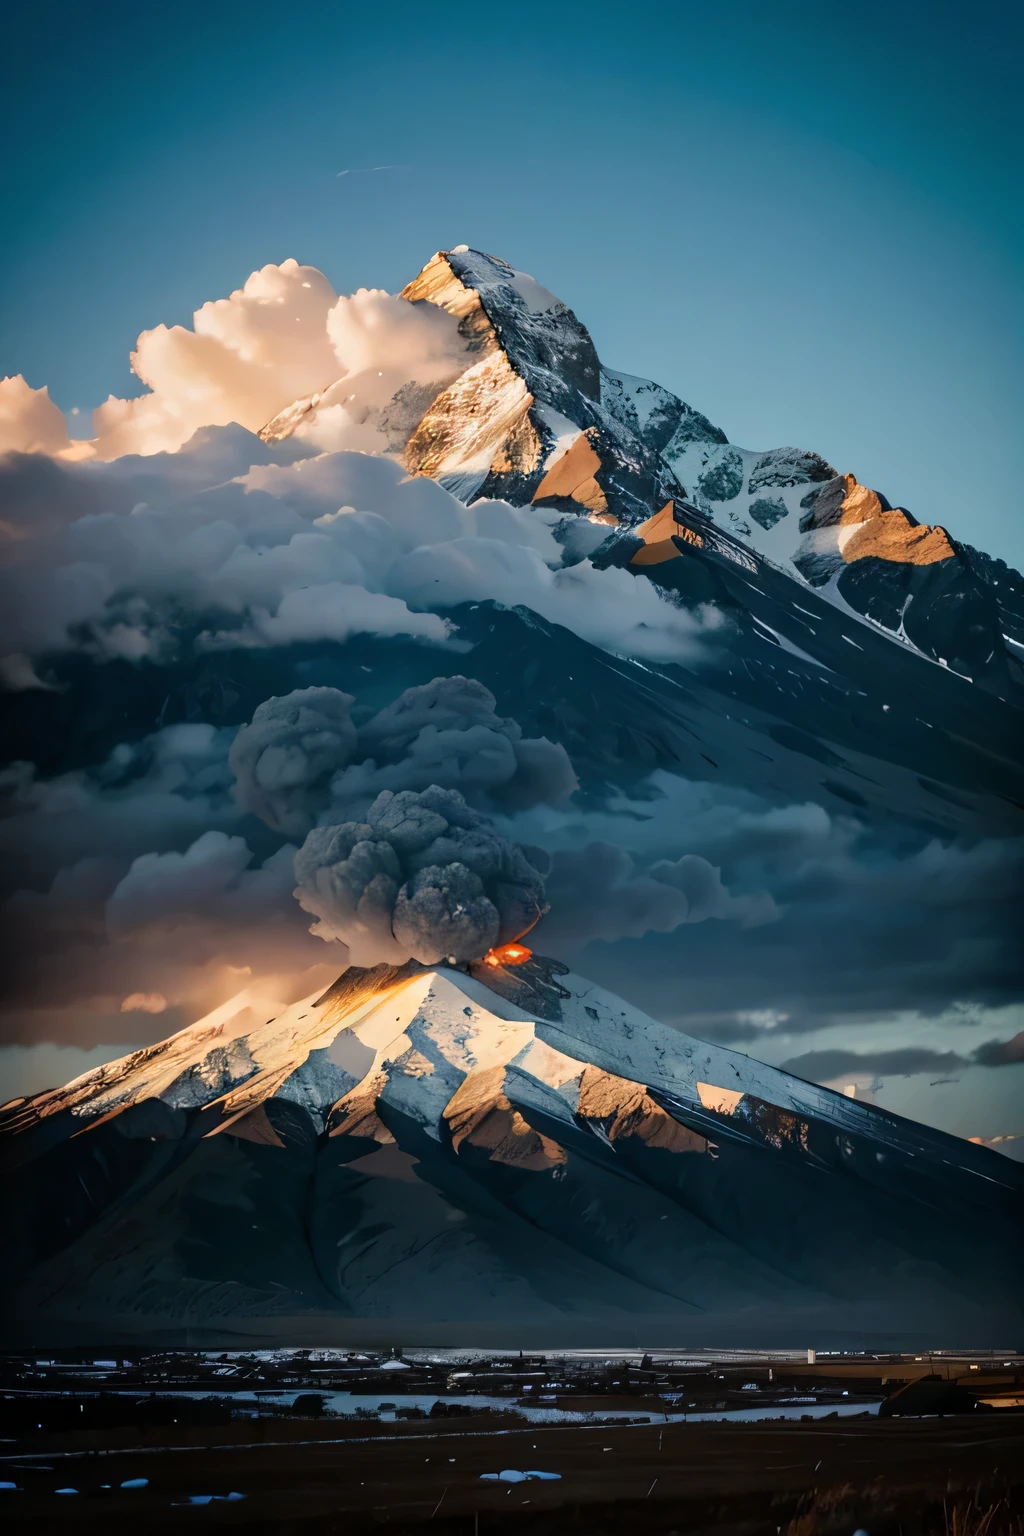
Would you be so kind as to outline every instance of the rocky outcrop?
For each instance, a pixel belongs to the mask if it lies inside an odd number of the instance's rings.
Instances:
[[[749,478],[748,491],[752,495],[762,490],[775,487],[788,487],[804,483],[831,480],[835,475],[835,471],[819,454],[794,448],[779,448],[763,454],[757,461]]]
[[[819,490],[804,497],[800,505],[808,507],[798,526],[805,537],[805,549],[819,560],[830,555],[834,557],[831,569],[839,571],[842,566],[870,557],[898,563],[925,566],[956,557],[956,550],[944,528],[918,524],[904,509],[893,508],[879,493],[858,483],[854,475],[836,476]],[[793,562],[800,567],[801,557],[799,551]]]
[[[260,431],[259,436],[269,444],[282,442],[290,438],[304,421],[308,421],[320,405],[322,398],[322,392],[318,391],[297,400],[273,417]]]
[[[736,450],[725,446],[714,458],[712,462],[700,477],[697,484],[697,490],[710,501],[728,501],[738,496],[743,487],[744,471],[743,456]]]
[[[492,350],[435,399],[411,435],[402,459],[410,473],[430,476],[445,483],[453,477],[477,478],[478,484],[490,476],[512,474],[527,478],[541,465],[542,443],[528,415],[534,400],[521,377],[512,368],[503,351]]]
[[[670,393],[649,381],[603,373],[590,334],[569,308],[530,277],[497,258],[462,247],[436,254],[400,295],[410,302],[437,305],[457,319],[467,365],[457,377],[434,386],[406,385],[371,419],[385,449],[398,455],[411,474],[431,475],[464,501],[490,496],[525,505],[535,499],[610,521],[640,522],[681,488],[659,450],[683,430],[715,437],[718,430]],[[311,424],[335,403],[351,408],[343,381],[293,404],[266,425],[261,434],[266,441],[279,442]]]
[[[673,1153],[708,1153],[708,1142],[705,1137],[678,1122],[659,1105],[638,1085],[592,1066],[587,1066],[580,1077],[577,1113],[586,1120],[595,1122],[611,1144],[635,1137],[645,1146]]]
[[[687,528],[676,520],[674,503],[670,500],[655,516],[633,531],[634,538],[642,542],[628,562],[633,569],[641,569],[679,558],[682,552],[677,540],[685,536],[685,542],[699,546],[702,542],[701,535]]]
[[[567,500],[594,514],[598,520],[617,523],[618,519],[609,511],[607,497],[595,477],[602,468],[601,458],[593,447],[588,433],[581,432],[569,449],[551,465],[531,499],[534,504],[558,504]]]
[[[1024,654],[1024,576],[1002,560],[994,558],[970,545],[959,545],[960,549],[974,576],[989,594],[996,605],[1003,634],[1018,647],[1018,655]]]
[[[630,523],[644,520],[676,485],[670,469],[640,431],[636,405],[608,408],[608,391],[590,335],[571,310],[528,276],[496,258],[463,248],[436,255],[402,293],[404,298],[438,304],[457,317],[468,342],[486,357],[433,402],[406,448],[405,463],[412,473],[430,473],[463,497],[492,496],[518,502],[574,502],[577,510]],[[646,416],[656,441],[670,430],[685,407],[664,390]],[[479,421],[484,414],[492,419],[486,428]]]
[[[812,587],[834,586],[840,597],[856,612],[916,645],[927,655],[971,677],[1008,665],[997,606],[971,568],[970,562],[942,527],[921,524],[903,509],[891,507],[885,498],[848,474],[835,477],[803,497],[804,515],[799,522],[803,537],[792,562]]]
[[[778,499],[758,497],[751,501],[746,510],[749,517],[767,531],[771,529],[787,515],[789,510],[784,502]]]
[[[678,448],[694,442],[721,444],[728,442],[725,434],[705,417],[668,390],[652,381],[602,367],[601,400],[606,410],[657,453],[665,452],[673,443]]]

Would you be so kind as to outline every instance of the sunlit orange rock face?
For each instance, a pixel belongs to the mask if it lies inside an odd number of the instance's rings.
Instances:
[[[457,1152],[466,1144],[486,1154],[488,1160],[533,1171],[545,1171],[566,1163],[566,1153],[556,1142],[536,1131],[510,1103],[503,1091],[505,1070],[500,1066],[468,1076],[446,1107],[445,1116],[450,1132],[453,1150]]]
[[[578,1113],[581,1117],[600,1122],[610,1142],[636,1137],[646,1145],[674,1153],[707,1151],[707,1141],[703,1136],[676,1121],[656,1104],[641,1085],[587,1064],[580,1077]]]
[[[838,535],[838,548],[846,564],[871,556],[891,562],[926,565],[955,557],[955,551],[943,527],[919,524],[903,509],[888,509],[876,492],[858,482],[852,473],[838,477],[819,494],[808,524],[811,529],[835,528],[845,531]]]
[[[459,280],[443,253],[438,253],[400,295],[411,302],[430,302],[456,317],[470,353],[480,358],[436,398],[409,439],[403,458],[409,473],[437,478],[483,468],[499,473],[515,472],[528,474],[540,466],[541,441],[528,415],[535,399],[505,353],[475,289]]]
[[[512,469],[528,474],[540,463],[541,444],[528,415],[534,399],[502,351],[491,351],[437,397],[412,435],[404,453],[404,465],[411,474],[439,477],[482,468],[505,472]]]
[[[558,458],[545,475],[532,498],[535,504],[550,498],[563,498],[571,500],[593,513],[598,520],[617,526],[618,519],[609,512],[607,499],[595,476],[602,466],[600,457],[594,448],[587,433],[582,431],[567,451]]]
[[[689,530],[683,530],[674,517],[674,501],[669,500],[654,516],[634,530],[637,536],[643,539],[643,546],[633,557],[630,563],[633,568],[660,564],[680,557],[680,551],[672,539]],[[699,535],[692,535],[700,543]]]

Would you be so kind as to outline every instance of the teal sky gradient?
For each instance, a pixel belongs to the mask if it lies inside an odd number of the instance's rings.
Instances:
[[[321,267],[341,292],[366,284],[398,289],[437,248],[463,242],[501,254],[557,292],[590,326],[603,361],[668,384],[747,447],[811,446],[915,513],[1019,565],[1024,564],[1018,440],[1024,411],[1021,175],[1024,12],[1005,2],[866,0],[856,8],[799,0],[742,0],[446,6],[397,0],[386,6],[183,3],[158,10],[114,0],[101,8],[32,6],[7,25],[3,194],[7,216],[0,275],[0,372],[22,372],[67,410],[138,390],[126,359],[140,329],[188,320],[195,306],[239,286],[254,267],[292,255]]]

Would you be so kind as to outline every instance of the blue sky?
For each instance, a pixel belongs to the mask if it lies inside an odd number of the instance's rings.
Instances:
[[[113,1],[100,8],[23,8],[10,27],[3,111],[9,115],[2,188],[8,216],[0,277],[0,372],[23,372],[68,410],[133,390],[126,357],[140,329],[187,320],[195,307],[240,285],[252,268],[292,255],[321,267],[341,292],[363,284],[399,288],[437,248],[464,242],[493,251],[534,273],[579,312],[607,363],[658,378],[710,415],[744,446],[812,446],[916,513],[1020,565],[1024,558],[1016,450],[1022,412],[1021,11],[997,0],[962,5],[866,1],[854,9],[800,0],[615,5],[562,3],[466,8],[395,2],[387,7],[183,2],[161,10]]]

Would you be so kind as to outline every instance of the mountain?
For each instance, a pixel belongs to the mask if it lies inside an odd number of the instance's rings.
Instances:
[[[456,316],[463,350],[444,377],[359,410],[381,453],[321,449],[305,432],[355,393],[346,378],[288,407],[256,437],[233,425],[201,432],[176,455],[127,458],[69,479],[75,580],[125,534],[132,558],[110,562],[117,645],[91,630],[39,659],[39,685],[3,694],[4,802],[0,841],[12,866],[5,969],[21,1016],[56,992],[73,1031],[80,999],[104,998],[103,1039],[151,1039],[120,998],[211,996],[177,986],[211,929],[209,953],[266,974],[236,933],[294,907],[286,832],[238,799],[238,730],[329,689],[354,757],[325,757],[316,816],[333,806],[334,776],[376,772],[374,723],[449,678],[488,691],[489,709],[443,725],[454,764],[480,752],[500,767],[512,741],[562,751],[578,785],[566,804],[537,793],[514,816],[476,782],[480,809],[514,839],[551,845],[550,906],[534,939],[666,1018],[767,1049],[759,1018],[790,1020],[795,1044],[846,1019],[873,1024],[874,1056],[853,1026],[837,1051],[810,1049],[791,1064],[841,1084],[850,1060],[870,1071],[1019,1071],[1015,1043],[977,1039],[1020,994],[1017,918],[1023,804],[1024,580],[1002,563],[924,523],[808,450],[746,451],[667,389],[603,366],[580,320],[529,276],[465,247],[433,257],[404,295]],[[1022,1169],[1005,1157],[695,1038],[522,946],[467,964],[355,970],[299,1001],[253,987],[169,1039],[0,1111],[6,1253],[0,1301],[11,1342],[362,1342],[806,1344],[867,1347],[1005,1344],[1022,1321]],[[694,859],[720,884],[725,910],[631,914],[629,892],[665,897],[658,863]],[[433,630],[327,624],[361,593],[433,618]],[[905,1019],[957,1011],[958,1050],[898,1050]],[[416,717],[400,760],[417,792],[433,781],[437,727]],[[274,571],[297,560],[296,608],[318,607],[310,627],[261,611]],[[297,728],[274,746],[284,786],[302,780],[309,742]],[[132,539],[167,528],[142,597]],[[530,576],[501,589],[480,551],[495,548]],[[593,852],[617,865],[584,919]],[[160,618],[159,643],[129,644],[150,601]],[[200,889],[194,852],[214,845],[226,860]],[[443,579],[470,547],[481,560],[472,585]],[[356,588],[352,535],[373,554],[373,580]],[[145,872],[168,882],[166,904],[146,898]],[[138,970],[169,934],[161,975]],[[504,522],[544,552],[494,538]],[[79,517],[94,480],[111,500]],[[215,547],[197,600],[189,573]]]
[[[180,1033],[56,1089],[6,1106],[0,1125],[6,1213],[5,1314],[12,1343],[313,1341],[627,1342],[861,1345],[997,1344],[1021,1326],[1023,1169],[991,1151],[922,1127],[664,1026],[557,963],[512,944],[464,967],[350,967],[328,991],[279,1008],[245,992]]]
[[[1023,686],[1022,577],[873,491],[812,452],[786,446],[759,453],[738,448],[705,416],[656,383],[602,366],[588,331],[571,310],[530,276],[496,258],[463,246],[435,255],[401,294],[411,302],[437,305],[456,317],[467,347],[465,370],[438,392],[406,386],[379,416],[378,424],[410,473],[431,476],[465,502],[484,496],[557,509],[614,530],[600,556],[690,597],[696,585],[730,582],[730,564],[769,588],[784,574],[787,608],[813,592],[838,614],[1000,694]],[[268,423],[261,435],[267,443],[281,442],[344,396],[340,383],[294,404]],[[814,626],[796,618],[789,641],[816,655]],[[757,616],[760,596],[747,593],[746,608]]]

